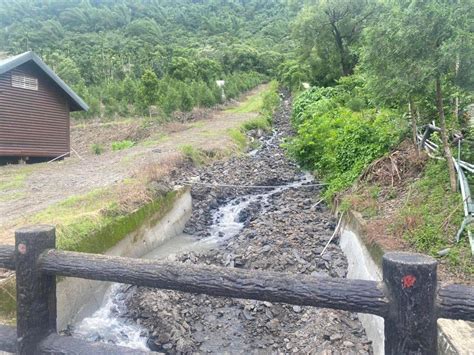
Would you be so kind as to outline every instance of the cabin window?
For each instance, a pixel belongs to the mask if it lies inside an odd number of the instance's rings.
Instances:
[[[30,77],[22,75],[17,75],[13,74],[12,77],[12,86],[14,87],[31,90],[38,90],[38,79],[33,77]]]

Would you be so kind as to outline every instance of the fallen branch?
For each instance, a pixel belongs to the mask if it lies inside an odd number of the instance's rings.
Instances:
[[[320,254],[320,256],[322,256],[335,236],[338,232],[341,225],[342,219],[344,215],[344,211],[341,215],[341,216],[335,230],[333,234]]]

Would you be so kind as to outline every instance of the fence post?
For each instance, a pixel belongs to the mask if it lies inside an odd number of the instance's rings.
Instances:
[[[389,314],[385,319],[385,354],[395,355],[404,354],[437,354],[437,321],[435,309],[435,303],[437,279],[437,263],[435,259],[421,254],[396,252],[384,254],[383,261],[383,277],[390,300],[390,307]]]
[[[55,248],[55,227],[46,225],[38,225],[18,229],[15,233],[16,282],[17,298],[17,354],[31,354],[36,352],[36,348],[39,342],[52,332],[56,332],[56,289],[55,276],[45,275],[38,271],[36,263],[40,254],[46,250]]]

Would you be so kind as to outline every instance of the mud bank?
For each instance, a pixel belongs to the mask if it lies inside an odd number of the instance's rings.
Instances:
[[[291,161],[280,146],[291,133],[289,119],[292,105],[286,94],[274,119],[275,131],[267,136],[258,131],[250,133],[261,143],[260,148],[250,154],[214,164],[192,172],[199,182],[192,187],[193,213],[184,231],[197,240],[215,240],[213,249],[202,252],[186,252],[170,256],[170,260],[191,264],[209,264],[226,267],[280,271],[320,276],[345,277],[347,273],[347,261],[335,238],[322,256],[320,254],[334,231],[336,223],[329,210],[322,204],[317,204],[321,187]],[[241,353],[265,351],[292,353],[352,354],[372,354],[372,347],[357,316],[348,312],[238,299],[218,298],[138,287],[131,287],[125,293],[127,309],[123,316],[132,319],[147,332],[148,344],[151,350],[173,353],[205,352],[212,353]],[[252,188],[218,187],[217,184],[272,186],[272,188]],[[189,172],[181,178],[182,182],[189,180]]]

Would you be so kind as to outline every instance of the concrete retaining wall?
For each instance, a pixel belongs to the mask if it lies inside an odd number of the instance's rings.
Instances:
[[[371,257],[366,247],[356,234],[346,226],[341,232],[340,245],[348,260],[348,273],[347,277],[351,279],[359,279],[377,281],[382,280],[382,274],[380,269],[375,263]],[[374,315],[363,314],[359,313],[358,316],[366,331],[368,339],[372,341],[373,349],[375,355],[384,355],[384,319]]]
[[[364,229],[365,227],[365,222],[361,216],[356,212],[350,212],[345,215],[344,225],[341,231],[340,245],[348,260],[348,278],[353,279],[359,279],[379,281],[382,280],[381,259],[383,252],[379,246],[367,243]],[[474,323],[470,322],[442,319],[438,319],[438,354],[449,355],[474,355]],[[373,348],[376,355],[384,355],[384,322],[383,318],[376,316],[363,314],[359,314],[359,317],[366,330],[367,336],[373,343]]]
[[[156,224],[150,225],[155,219],[153,215],[149,221],[144,223],[142,227],[127,236],[105,253],[106,255],[132,257],[138,258],[158,247],[161,243],[182,233],[186,223],[189,219],[192,212],[192,200],[189,188],[184,188],[175,202],[172,209],[162,218]],[[57,302],[58,314],[57,325],[60,330],[64,329],[70,324],[90,315],[102,305],[104,295],[111,283],[73,278],[66,278],[57,283]]]

